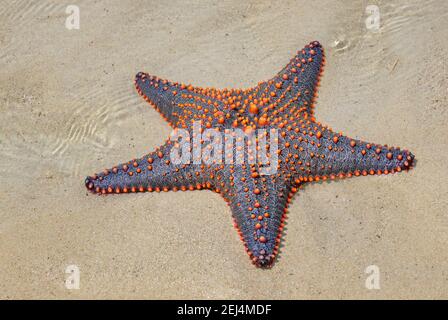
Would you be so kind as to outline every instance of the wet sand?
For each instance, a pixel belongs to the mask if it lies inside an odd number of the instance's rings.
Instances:
[[[9,1],[0,7],[0,141],[0,298],[132,298],[313,299],[448,298],[448,172],[447,107],[448,3],[444,1],[348,1],[284,1],[274,4],[267,1],[210,1],[208,5],[201,1],[107,1]],[[86,193],[85,176],[142,155],[164,142],[170,131],[168,124],[134,91],[133,76],[140,70],[165,78],[201,86],[248,87],[277,73],[299,49],[316,38],[326,49],[327,63],[316,108],[316,119],[354,138],[406,148],[416,154],[417,166],[408,173],[367,177],[307,185],[297,194],[291,206],[279,260],[271,270],[258,270],[251,264],[232,225],[230,209],[218,195],[209,191],[153,193],[100,197]],[[364,22],[368,3],[379,6],[381,27],[376,33],[366,27]],[[65,29],[66,5],[77,4],[80,9],[80,30]],[[65,287],[65,268],[73,263],[80,268],[80,289],[70,290]],[[380,290],[366,289],[366,266],[377,265],[380,271]]]

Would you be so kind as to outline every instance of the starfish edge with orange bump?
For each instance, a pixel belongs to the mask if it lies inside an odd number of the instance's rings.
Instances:
[[[308,182],[358,176],[393,173],[413,168],[414,155],[408,151],[349,138],[316,121],[314,117],[314,104],[325,62],[324,52],[319,42],[313,41],[298,52],[276,76],[249,89],[225,89],[201,88],[160,79],[145,73],[138,73],[134,82],[138,93],[157,110],[172,127],[184,129],[193,134],[193,122],[198,121],[206,128],[213,128],[219,131],[227,131],[239,128],[246,131],[277,128],[279,134],[275,141],[278,145],[276,170],[271,174],[260,174],[262,164],[258,162],[231,164],[221,161],[181,164],[174,164],[169,154],[179,144],[171,139],[157,149],[141,158],[132,160],[86,178],[85,183],[88,190],[98,194],[209,189],[221,194],[231,208],[235,226],[253,263],[259,267],[272,267],[278,253],[288,205],[300,186]],[[250,151],[244,149],[244,159],[254,158]],[[199,144],[206,146],[206,139],[199,139]]]

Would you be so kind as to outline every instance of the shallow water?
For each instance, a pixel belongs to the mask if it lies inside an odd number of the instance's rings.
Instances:
[[[367,1],[324,1],[318,4],[303,1],[257,2],[217,1],[206,5],[200,1],[172,1],[167,4],[156,1],[113,1],[94,3],[90,1],[30,1],[8,0],[0,4],[0,159],[0,298],[100,297],[189,298],[427,298],[448,297],[447,271],[448,209],[446,124],[448,119],[447,107],[448,1],[373,1],[380,11],[380,29],[373,31],[365,27]],[[247,87],[272,76],[305,44],[317,38],[326,49],[327,64],[316,110],[318,120],[353,137],[410,148],[419,162],[411,172],[392,176],[371,177],[305,186],[289,209],[289,221],[280,259],[271,271],[257,270],[251,265],[232,226],[230,210],[217,195],[207,191],[188,193],[136,194],[119,197],[98,197],[86,194],[84,176],[141,155],[161,144],[170,132],[169,126],[134,92],[133,77],[140,70],[178,81],[214,87]],[[364,268],[374,263],[382,272],[382,289],[366,290]],[[65,268],[72,263],[81,269],[81,286],[78,291],[65,288]],[[67,30],[65,8],[73,3],[80,7],[80,30]]]

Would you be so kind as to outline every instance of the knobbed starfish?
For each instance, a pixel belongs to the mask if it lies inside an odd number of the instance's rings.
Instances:
[[[413,164],[414,156],[408,151],[349,138],[316,121],[314,114],[314,104],[325,62],[324,52],[319,42],[315,41],[307,45],[273,78],[248,89],[227,89],[201,88],[169,81],[143,73],[136,74],[135,85],[138,93],[158,111],[175,128],[182,128],[196,136],[196,144],[207,145],[207,140],[193,132],[193,122],[198,121],[206,128],[213,128],[218,131],[227,131],[236,128],[249,132],[263,128],[279,130],[275,141],[278,145],[276,167],[271,174],[260,174],[263,164],[257,160],[237,164],[220,161],[175,164],[170,157],[171,150],[179,146],[179,142],[171,139],[151,153],[86,178],[85,183],[88,190],[100,194],[210,189],[222,195],[231,208],[235,226],[253,263],[259,267],[271,267],[277,256],[288,205],[300,186],[305,183],[330,179],[392,173],[410,169]],[[245,159],[253,159],[253,154],[244,148]],[[230,146],[234,152],[236,147]],[[267,145],[268,150],[272,143]]]

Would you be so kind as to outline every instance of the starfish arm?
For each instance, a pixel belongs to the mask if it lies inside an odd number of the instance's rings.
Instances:
[[[353,175],[357,176],[361,175],[386,174],[410,169],[413,164],[414,155],[408,151],[395,147],[390,147],[353,139],[348,137],[337,134],[330,138],[328,147],[333,146],[332,150],[334,150],[333,154],[326,160],[326,167],[323,171],[331,174],[349,176]]]
[[[232,124],[236,117],[230,111],[236,108],[240,103],[232,101],[238,98],[226,98],[230,96],[228,90],[218,90],[211,88],[202,88],[173,82],[166,80],[140,72],[136,76],[134,83],[139,94],[157,110],[170,124],[173,128],[187,128],[191,126],[193,121],[200,121],[208,128],[215,127],[221,127]]]
[[[85,183],[88,190],[98,194],[138,192],[152,191],[185,190],[192,190],[206,188],[213,186],[203,173],[205,167],[200,165],[192,164],[172,164],[170,154],[174,144],[169,140],[166,143],[147,155],[141,158],[132,160],[86,178]]]
[[[233,183],[223,195],[231,208],[234,221],[234,225],[237,230],[249,256],[254,264],[259,267],[270,267],[274,261],[279,249],[280,240],[286,216],[286,208],[292,196],[296,189],[291,187],[275,175],[265,176],[259,176],[255,171],[251,171],[242,167],[235,167],[231,180]]]
[[[303,130],[308,134],[299,136],[300,141],[306,141],[303,145],[302,149],[299,148],[299,155],[301,160],[300,165],[296,167],[296,175],[303,181],[318,179],[323,178],[347,177],[364,175],[383,174],[398,172],[412,168],[414,156],[411,152],[395,147],[389,147],[384,145],[380,145],[350,138],[339,133],[335,133],[331,130],[320,125],[311,123],[309,128]]]
[[[261,82],[256,86],[252,88],[240,91],[236,90],[229,90],[227,94],[230,106],[235,106],[236,100],[237,117],[232,119],[235,126],[239,125],[256,127],[259,126],[273,125],[278,126],[289,117],[294,117],[296,118],[300,116],[314,120],[313,113],[314,103],[317,96],[317,91],[325,62],[325,58],[323,49],[319,42],[313,41],[297,53],[284,68],[268,81]]]
[[[299,115],[300,113],[312,116],[313,114],[314,103],[317,96],[317,88],[320,82],[320,78],[325,64],[325,58],[324,51],[319,42],[313,41],[298,52],[282,70],[274,77],[268,81],[261,83],[256,87],[258,100],[268,98],[268,103],[264,111],[273,119],[278,118],[284,115]]]
[[[265,126],[271,124],[278,125],[288,117],[296,117],[300,116],[307,118],[314,119],[313,114],[314,103],[317,96],[317,91],[325,63],[325,57],[323,48],[318,41],[313,41],[307,45],[294,56],[287,65],[270,80],[258,83],[258,85],[249,89],[243,90],[224,90],[222,94],[226,97],[227,108],[234,109],[238,112],[237,116],[232,119],[234,126],[241,124],[244,126]]]

